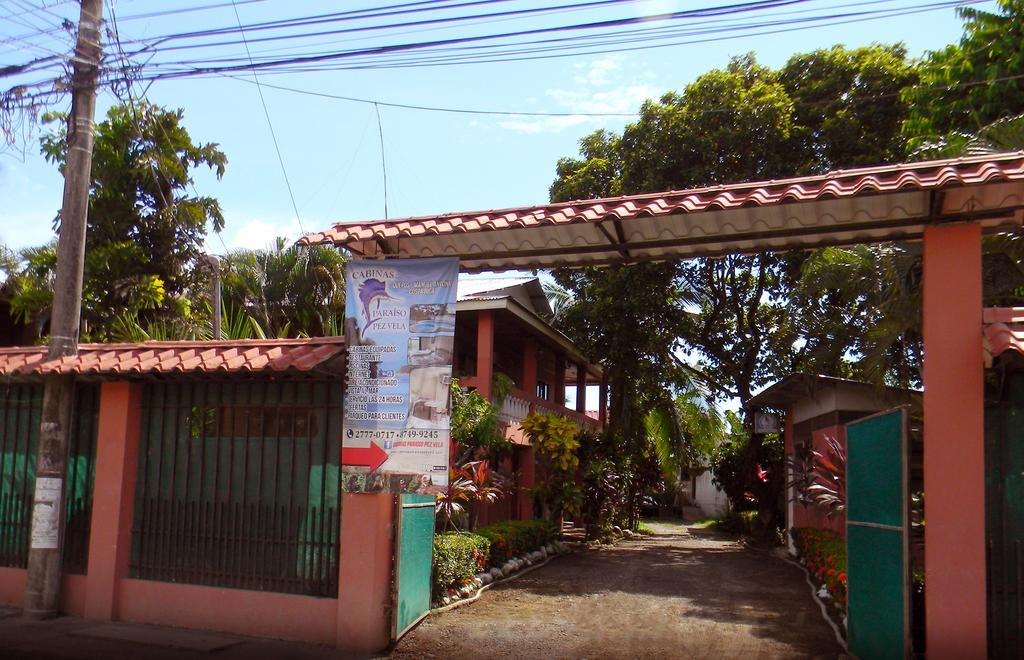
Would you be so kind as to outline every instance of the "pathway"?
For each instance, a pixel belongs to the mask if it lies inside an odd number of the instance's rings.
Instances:
[[[726,536],[690,531],[682,524],[654,524],[657,535],[639,540],[626,540],[611,548],[570,555],[485,593],[479,601],[429,618],[402,640],[392,653],[394,658],[690,658],[838,658],[841,652],[830,627],[825,623],[800,570],[766,553],[743,548]]]

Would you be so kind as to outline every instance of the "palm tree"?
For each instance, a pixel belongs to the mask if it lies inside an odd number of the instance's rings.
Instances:
[[[340,335],[344,324],[345,289],[344,268],[346,256],[332,246],[308,246],[288,245],[285,238],[278,238],[270,248],[265,250],[236,250],[226,255],[223,279],[223,299],[228,306],[242,310],[253,318],[269,336],[319,336]]]

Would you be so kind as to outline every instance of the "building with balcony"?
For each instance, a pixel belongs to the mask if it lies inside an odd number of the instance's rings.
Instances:
[[[461,386],[475,390],[490,400],[495,374],[505,374],[514,385],[502,402],[501,420],[514,447],[511,457],[497,468],[515,483],[514,495],[490,506],[481,517],[481,525],[506,519],[526,519],[534,516],[533,503],[526,492],[536,481],[536,458],[518,423],[532,411],[552,412],[573,420],[581,427],[596,430],[605,425],[607,406],[607,385],[600,367],[588,361],[570,339],[554,328],[549,321],[552,311],[539,279],[532,277],[495,278],[463,278],[459,279],[453,371]]]

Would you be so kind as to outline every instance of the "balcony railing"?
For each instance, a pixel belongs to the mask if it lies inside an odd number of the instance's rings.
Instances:
[[[524,390],[515,389],[505,398],[499,418],[501,421],[513,424],[517,423],[523,419],[533,410],[543,413],[553,414],[570,419],[580,426],[595,430],[600,429],[603,425],[599,420],[564,406],[532,396]]]

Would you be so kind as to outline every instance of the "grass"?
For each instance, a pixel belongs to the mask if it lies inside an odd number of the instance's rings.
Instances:
[[[636,531],[642,534],[647,535],[653,535],[655,532],[653,528],[644,522],[639,522]]]

